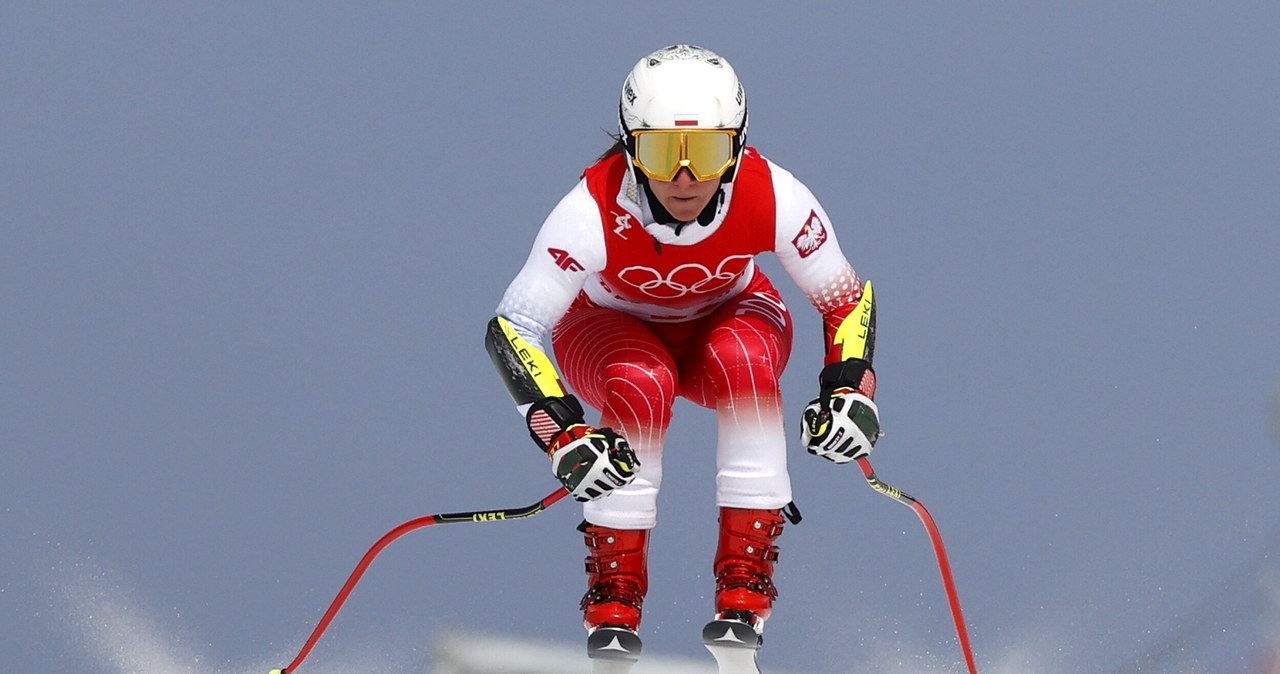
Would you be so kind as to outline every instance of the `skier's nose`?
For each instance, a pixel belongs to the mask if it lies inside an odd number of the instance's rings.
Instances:
[[[694,176],[689,168],[683,166],[677,173],[672,182],[677,186],[686,187],[691,186],[699,182]]]

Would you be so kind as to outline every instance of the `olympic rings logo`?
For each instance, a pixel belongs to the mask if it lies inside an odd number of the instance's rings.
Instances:
[[[722,260],[714,272],[704,265],[693,263],[683,264],[673,269],[665,275],[652,267],[634,266],[625,268],[618,273],[618,278],[652,298],[669,300],[693,294],[703,295],[720,291],[729,287],[747,271],[753,259],[753,255],[734,255]]]

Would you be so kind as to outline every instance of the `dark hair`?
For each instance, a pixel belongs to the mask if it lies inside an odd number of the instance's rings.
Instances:
[[[616,133],[608,133],[607,135],[613,140],[613,144],[596,159],[597,162],[603,161],[617,155],[622,154],[626,151],[625,143],[621,135]]]

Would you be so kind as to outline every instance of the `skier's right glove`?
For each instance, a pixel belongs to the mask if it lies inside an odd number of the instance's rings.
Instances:
[[[599,499],[634,480],[639,462],[626,440],[610,428],[596,429],[583,422],[583,410],[575,396],[569,395],[561,397],[547,397],[533,404],[526,415],[532,437],[549,455],[553,472],[575,500],[584,502]]]
[[[550,455],[553,471],[575,500],[586,502],[602,498],[617,488],[627,485],[634,479],[639,463],[627,442],[612,429],[596,429],[585,424],[579,424],[569,428],[553,441]]]

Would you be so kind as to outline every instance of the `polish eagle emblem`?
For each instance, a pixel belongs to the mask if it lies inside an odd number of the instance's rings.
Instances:
[[[826,227],[816,211],[811,210],[810,216],[792,242],[802,258],[807,257],[817,251],[826,241],[828,237]]]

